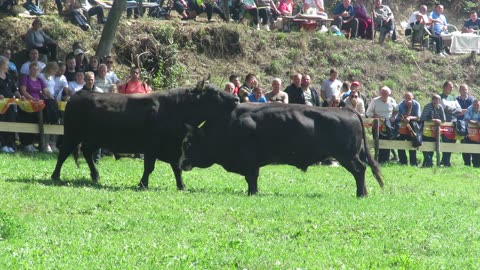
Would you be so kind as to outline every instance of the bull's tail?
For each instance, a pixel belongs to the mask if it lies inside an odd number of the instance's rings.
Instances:
[[[364,146],[364,153],[366,157],[366,160],[379,184],[382,188],[384,187],[384,183],[381,174],[379,166],[377,162],[373,159],[368,147],[365,129],[362,118],[355,110],[355,112],[359,119],[362,127],[362,138]]]
[[[79,157],[80,145],[76,146],[72,153],[75,163],[78,169],[80,167],[79,162]]]

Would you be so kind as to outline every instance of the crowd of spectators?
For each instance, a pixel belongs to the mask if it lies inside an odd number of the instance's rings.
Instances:
[[[36,18],[26,36],[25,47],[28,52],[28,59],[22,64],[20,69],[10,60],[11,50],[7,49],[1,50],[0,63],[0,102],[12,99],[31,102],[33,104],[45,104],[42,112],[43,122],[47,124],[61,124],[61,112],[58,108],[58,101],[68,101],[72,95],[81,90],[85,90],[94,92],[128,94],[148,93],[152,91],[149,85],[141,80],[141,71],[138,67],[131,68],[130,77],[123,81],[119,79],[114,70],[114,59],[111,55],[101,58],[93,55],[89,57],[85,51],[81,42],[73,42],[72,51],[68,53],[63,62],[56,58],[57,43],[41,30],[42,23],[40,19]],[[20,133],[17,138],[18,144],[12,137],[12,133],[0,133],[0,151],[6,153],[12,153],[20,148],[28,152],[35,152],[39,151],[37,144],[37,135]],[[32,123],[38,123],[39,114],[35,112],[25,111],[17,107],[14,101],[0,112],[0,121]],[[45,136],[45,152],[58,152],[57,136]],[[46,63],[40,61],[40,57],[47,59]]]
[[[378,118],[381,122],[379,133],[379,139],[386,140],[392,140],[411,141],[416,139],[416,132],[423,132],[415,128],[427,121],[439,126],[446,122],[464,121],[469,125],[480,128],[480,103],[469,94],[469,88],[465,83],[461,83],[458,88],[459,94],[455,96],[452,92],[455,85],[450,81],[445,82],[441,91],[437,94],[433,94],[430,103],[426,104],[422,112],[422,106],[415,98],[413,93],[407,91],[403,95],[403,100],[398,103],[392,96],[392,90],[386,85],[379,87],[379,95],[370,100],[361,90],[361,83],[357,81],[343,81],[338,80],[339,72],[335,69],[331,69],[328,78],[318,84],[322,86],[317,91],[312,84],[311,75],[298,73],[291,76],[290,84],[282,90],[282,81],[278,78],[273,78],[270,92],[259,86],[257,78],[254,74],[248,74],[245,78],[245,83],[235,92],[236,87],[234,82],[238,81],[239,75],[230,75],[230,81],[225,86],[225,91],[231,94],[247,97],[239,99],[242,103],[249,102],[299,104],[321,107],[343,107],[350,108],[358,112],[361,116],[371,118]],[[409,150],[409,158],[405,150],[398,150],[398,162],[403,165],[420,166],[417,159],[416,150]],[[480,154],[462,153],[465,166],[480,167]],[[387,149],[380,149],[378,159],[380,163],[389,163],[391,151]],[[425,151],[423,155],[423,162],[422,167],[432,167],[433,152]],[[441,140],[445,143],[456,143],[455,132],[451,133],[441,134]],[[451,161],[451,152],[442,153],[441,166],[448,167],[452,166]],[[480,136],[476,139],[469,136],[465,136],[460,139],[462,144],[480,144]],[[434,135],[424,133],[423,141],[435,142]]]

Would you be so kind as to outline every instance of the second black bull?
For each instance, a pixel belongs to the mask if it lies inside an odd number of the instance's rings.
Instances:
[[[184,189],[181,170],[179,168],[178,161],[181,154],[181,143],[186,133],[185,123],[197,125],[203,121],[208,121],[231,112],[238,103],[238,97],[226,93],[211,85],[200,82],[195,88],[178,88],[161,93],[157,92],[145,95],[128,95],[95,93],[84,91],[75,94],[68,103],[65,111],[64,122],[64,135],[62,144],[55,169],[51,177],[55,181],[59,181],[62,166],[67,157],[81,144],[83,155],[89,167],[92,180],[98,181],[99,174],[93,160],[93,154],[96,149],[103,147],[118,153],[144,153],[144,171],[138,187],[148,188],[149,176],[154,169],[156,159],[169,163],[175,175],[177,188]]]
[[[194,167],[206,168],[216,163],[222,166],[228,171],[237,173],[245,176],[248,186],[248,194],[257,194],[257,181],[260,167],[273,163],[293,165],[305,171],[309,166],[317,163],[329,157],[333,157],[355,177],[358,197],[367,196],[365,177],[366,163],[370,164],[373,174],[382,188],[383,182],[378,165],[372,158],[367,146],[364,127],[360,115],[351,109],[339,108],[323,108],[292,104],[240,104],[230,115],[212,122],[207,121],[199,127],[191,127],[182,145],[182,156],[180,160],[180,165],[183,170],[190,170]]]

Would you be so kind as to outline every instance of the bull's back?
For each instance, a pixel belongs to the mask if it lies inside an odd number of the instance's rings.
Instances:
[[[65,136],[69,136],[74,138],[79,141],[96,144],[100,146],[107,146],[111,148],[120,148],[119,150],[130,150],[128,149],[121,149],[126,146],[136,148],[143,147],[145,141],[144,139],[149,131],[159,105],[157,95],[131,95],[92,93],[84,93],[80,92],[72,97],[66,107],[64,120]]]
[[[340,152],[357,152],[361,143],[361,137],[356,135],[361,135],[361,125],[358,117],[351,111],[343,109],[330,109],[297,105],[278,105],[270,104],[263,106],[244,106],[236,110],[232,118],[230,135],[237,140],[245,142],[245,144],[239,144],[239,147],[251,147],[250,152],[255,153],[260,162],[266,164],[273,162],[285,163],[302,166],[306,163],[318,162],[323,156],[327,157]]]

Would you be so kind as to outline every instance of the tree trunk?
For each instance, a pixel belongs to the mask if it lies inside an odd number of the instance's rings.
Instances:
[[[226,22],[230,22],[230,18],[229,1],[227,0],[223,0],[223,9],[225,14],[226,20]]]
[[[110,55],[120,19],[121,19],[122,14],[126,9],[126,0],[118,0],[114,1],[106,22],[103,29],[99,44],[96,51],[96,56],[101,58],[105,56]]]

